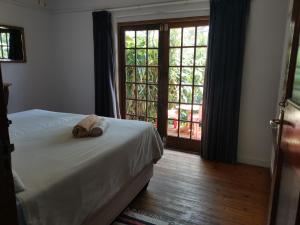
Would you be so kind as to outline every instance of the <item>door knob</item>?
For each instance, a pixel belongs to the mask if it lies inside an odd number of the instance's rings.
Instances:
[[[284,120],[281,121],[280,119],[274,119],[270,120],[270,125],[272,128],[276,128],[280,125],[283,124],[281,125],[285,125],[294,127],[296,126],[292,123],[288,121]]]

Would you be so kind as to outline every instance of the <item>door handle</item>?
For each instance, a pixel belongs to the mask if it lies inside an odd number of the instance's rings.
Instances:
[[[270,125],[272,128],[276,128],[280,125],[283,124],[281,125],[285,125],[295,127],[295,126],[294,124],[290,122],[285,120],[281,121],[280,119],[274,119],[270,120]]]

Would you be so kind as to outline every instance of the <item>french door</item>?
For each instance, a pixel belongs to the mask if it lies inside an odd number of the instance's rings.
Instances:
[[[199,17],[194,18],[175,20],[149,21],[119,24],[119,60],[121,113],[123,118],[137,120],[152,122],[166,142],[167,147],[176,148],[187,150],[199,151],[200,147],[203,87],[206,62],[206,58],[208,34],[208,18]]]

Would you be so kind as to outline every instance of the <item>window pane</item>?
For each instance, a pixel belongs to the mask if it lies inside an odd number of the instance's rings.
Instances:
[[[179,135],[179,137],[186,138],[190,138],[190,123],[188,122],[180,122]]]
[[[171,102],[179,102],[179,86],[175,85],[169,85],[168,94],[168,101]]]
[[[136,67],[136,82],[139,83],[146,83],[146,67]]]
[[[201,46],[205,45],[205,47],[208,43],[208,38],[209,26],[200,26],[198,27],[197,28],[197,46]]]
[[[190,86],[181,86],[181,102],[184,103],[192,103],[192,87]]]
[[[179,84],[180,82],[180,67],[169,67],[169,84]]]
[[[128,48],[134,48],[135,46],[135,31],[125,31],[125,47]]]
[[[146,66],[146,58],[147,54],[146,49],[140,49],[136,50],[136,65],[142,65]]]
[[[171,28],[170,31],[170,46],[172,47],[176,47],[181,46],[181,39],[182,29],[180,28]]]
[[[180,120],[189,121],[191,118],[191,113],[192,105],[186,104],[181,104],[180,107]]]
[[[201,127],[199,123],[193,123],[192,126],[192,139],[199,140],[201,140]]]
[[[129,114],[135,115],[136,111],[135,112],[136,108],[136,102],[132,100],[127,100],[126,103],[126,113]]]
[[[157,127],[157,119],[155,118],[148,118],[148,122],[152,123],[154,127]]]
[[[138,48],[146,48],[146,43],[147,31],[137,31],[136,34],[137,35],[136,38],[136,43],[137,41],[136,46]]]
[[[138,84],[137,87],[137,99],[144,100],[146,100],[147,93],[146,92],[146,85],[142,84]]]
[[[194,84],[197,85],[203,85],[204,83],[205,72],[205,68],[195,68],[195,73]]]
[[[146,102],[144,101],[137,101],[137,115],[139,119],[139,120],[143,120],[146,121]]]
[[[195,44],[195,27],[187,27],[183,29],[183,46],[194,46]]]
[[[171,136],[177,137],[178,135],[178,120],[168,120],[168,134],[166,135]]]
[[[135,82],[135,68],[133,67],[126,67],[126,82]]]
[[[148,67],[148,82],[151,83],[157,83],[158,81],[158,68],[156,67]]]
[[[183,67],[182,70],[182,79],[181,77],[182,84],[188,84],[192,85],[193,83],[193,67]]]
[[[194,48],[183,48],[182,57],[182,65],[185,66],[193,66],[194,64]]]
[[[126,98],[135,99],[135,91],[136,93],[135,88],[135,84],[126,84]]]
[[[195,87],[194,90],[194,104],[202,104],[203,94],[203,87]]]
[[[149,30],[148,33],[148,47],[151,48],[158,48],[159,44],[159,31],[157,30]]]
[[[193,119],[192,117],[193,122],[201,122],[202,120],[202,105],[193,105]]]
[[[179,105],[174,103],[169,103],[168,106],[168,119],[173,119],[178,120],[178,113]]]
[[[148,102],[148,110],[147,108],[148,113],[148,117],[157,118],[157,103],[155,102]]]
[[[169,65],[174,66],[180,66],[181,56],[181,49],[179,48],[172,48],[171,50],[170,48],[169,61]]]
[[[198,66],[205,66],[206,64],[207,48],[205,47],[201,48],[197,48],[196,51],[196,60],[195,65]]]
[[[4,45],[7,45],[8,40],[7,39],[7,34],[5,33],[1,33],[2,41],[0,42]]]
[[[157,101],[158,93],[158,89],[157,85],[148,85],[148,100],[153,101]]]
[[[126,65],[135,65],[135,50],[133,49],[128,49],[126,50],[125,51],[125,55]]]
[[[6,59],[8,59],[8,47],[6,46],[1,48],[3,49],[3,57]]]
[[[157,66],[158,64],[158,50],[154,49],[149,49],[148,52],[148,65],[153,66]]]

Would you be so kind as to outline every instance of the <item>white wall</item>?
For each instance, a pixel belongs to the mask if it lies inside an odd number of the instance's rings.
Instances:
[[[238,158],[240,162],[250,163],[265,166],[270,166],[271,153],[272,149],[272,140],[271,131],[269,125],[269,120],[276,117],[277,100],[283,55],[283,47],[288,8],[288,1],[276,0],[251,0],[251,9],[249,25],[247,35],[244,71],[242,85],[242,89],[240,113],[239,144]]]
[[[51,77],[53,76],[52,65],[53,65],[50,48],[51,50],[50,44],[51,36],[49,31],[50,21],[50,14],[42,10],[36,9],[26,8],[19,6],[0,2],[0,24],[14,25],[17,26],[24,27],[25,31],[26,50],[27,58],[27,63],[22,63],[18,64],[14,63],[3,63],[2,66],[3,80],[12,83],[12,87],[10,89],[9,112],[13,112],[20,111],[32,108],[43,108],[50,109],[54,108],[55,102],[55,96],[52,95],[52,90],[53,85]]]

